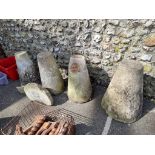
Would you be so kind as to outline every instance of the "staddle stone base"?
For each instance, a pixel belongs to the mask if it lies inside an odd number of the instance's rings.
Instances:
[[[132,60],[125,60],[120,63],[120,64],[111,81],[102,99],[101,105],[108,115],[112,117],[112,118],[121,122],[127,123],[131,123],[137,120],[140,116],[142,111],[143,99],[143,67],[139,62]]]

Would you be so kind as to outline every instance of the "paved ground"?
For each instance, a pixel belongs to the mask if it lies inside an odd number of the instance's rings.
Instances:
[[[95,134],[99,135],[100,134],[119,135],[144,134],[155,134],[155,104],[145,100],[144,103],[143,110],[143,114],[141,118],[137,122],[130,124],[126,124],[115,121],[108,117],[102,109],[100,105],[101,99],[103,95],[104,91],[103,87],[97,86],[94,87],[94,92],[93,97],[91,101],[84,104],[76,104],[69,102],[66,94],[66,90],[64,93],[54,97],[55,106],[53,107],[64,108],[71,111],[86,117],[95,122],[91,125],[89,125],[85,123],[79,124],[77,124],[77,134]],[[21,111],[29,102],[28,98],[21,94],[16,90],[16,86],[19,86],[19,81],[10,81],[9,85],[5,86],[0,86],[0,127],[3,127],[10,119]]]

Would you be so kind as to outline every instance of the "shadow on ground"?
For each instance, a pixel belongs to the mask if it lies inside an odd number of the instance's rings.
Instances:
[[[4,118],[0,118],[0,135],[3,135],[2,131],[2,129],[4,133],[7,134],[8,130],[7,126],[5,129],[4,127],[11,121],[13,121],[11,120],[15,117],[6,117]],[[13,125],[12,127],[14,128],[13,131],[15,131],[15,129]],[[11,131],[11,128],[10,129]],[[12,133],[13,135],[13,132]]]
[[[111,135],[154,135],[155,133],[155,120],[154,122],[155,114],[154,110],[155,108],[155,104],[152,103],[148,100],[144,99],[143,108],[143,110],[142,115],[140,119],[133,123],[129,124],[122,123],[114,120],[112,120],[112,124],[111,126],[108,134]]]
[[[16,88],[18,86],[20,86],[20,82],[17,80],[18,81],[13,81],[9,80],[9,84],[5,86],[0,86],[0,111],[3,110],[11,105],[15,102],[23,98],[25,95],[19,93]]]
[[[83,124],[77,124],[76,127],[76,134],[79,135],[86,135],[92,132],[89,131],[91,131],[93,127],[91,126],[90,126]]]

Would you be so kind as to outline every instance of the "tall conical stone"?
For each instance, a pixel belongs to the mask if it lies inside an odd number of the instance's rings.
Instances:
[[[125,60],[123,61],[122,61],[114,75],[102,99],[101,106],[105,109],[106,113],[114,119],[125,123],[131,123],[137,120],[140,116],[142,111],[143,99],[143,67],[139,62],[132,60]]]
[[[56,94],[58,94],[64,91],[64,82],[63,80],[57,64],[55,59],[53,55],[51,54],[53,53],[47,52],[42,52],[37,55],[37,57],[38,63],[42,85],[44,88],[48,88],[49,89],[51,93]]]
[[[30,58],[27,52],[25,51],[22,51],[15,53],[15,57],[18,71],[21,84],[21,85],[25,85],[29,83],[34,82],[38,83],[39,82],[39,78],[34,64]]]
[[[69,64],[69,68],[68,85],[68,96],[70,100],[74,102],[81,103],[87,102],[91,98],[92,90],[90,79],[87,67],[84,56],[78,55],[73,55],[75,56],[71,56]]]

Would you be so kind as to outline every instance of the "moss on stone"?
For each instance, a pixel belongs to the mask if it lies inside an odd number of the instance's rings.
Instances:
[[[145,64],[144,67],[144,72],[147,73],[151,72],[152,70],[152,65],[150,64]]]
[[[115,45],[114,51],[117,53],[121,52],[120,51],[120,49],[121,49],[126,45],[123,43],[119,43],[116,47]]]
[[[114,49],[115,52],[118,53],[120,52],[120,50],[119,46],[116,46]]]
[[[83,103],[89,100],[91,96],[91,91],[92,93],[91,89],[92,89],[91,86],[91,84],[90,86],[88,81],[88,85],[90,88],[87,88],[87,83],[84,88],[83,85],[80,84],[81,81],[78,79],[81,79],[77,76],[81,76],[76,74],[77,75],[75,75],[71,73],[70,73],[68,77],[68,96],[70,100],[74,102]]]

